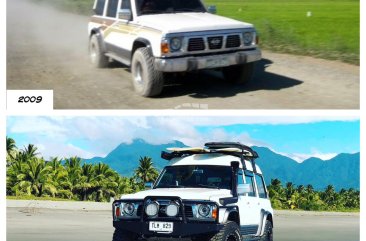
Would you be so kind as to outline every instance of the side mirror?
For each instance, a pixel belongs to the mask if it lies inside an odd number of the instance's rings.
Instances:
[[[239,184],[237,188],[238,195],[244,195],[248,193],[252,192],[250,185],[251,184]]]
[[[216,6],[215,5],[211,5],[207,7],[207,11],[212,14],[216,14],[217,12]]]
[[[153,183],[151,182],[146,182],[145,184],[145,188],[148,189],[152,189],[153,187]]]
[[[120,19],[129,21],[132,20],[132,13],[130,9],[122,9],[118,11],[118,18]]]

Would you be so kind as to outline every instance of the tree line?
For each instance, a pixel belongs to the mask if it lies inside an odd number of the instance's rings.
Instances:
[[[7,136],[6,141],[7,155],[6,159],[7,167],[6,195],[11,196],[29,196],[58,198],[85,201],[89,200],[94,201],[108,201],[112,198],[118,198],[121,194],[133,193],[144,189],[144,183],[149,182],[154,182],[158,176],[158,171],[153,165],[151,157],[140,157],[139,162],[139,166],[135,169],[133,177],[123,177],[105,163],[92,164],[86,163],[78,157],[74,157],[62,159],[56,158],[51,158],[48,162],[41,157],[36,146],[30,144],[22,149],[18,149],[13,139]],[[315,190],[312,185],[301,185],[297,186],[290,182],[286,183],[284,187],[279,179],[272,179],[268,189],[273,208],[278,209],[323,210],[335,211],[346,210],[360,210],[360,191],[351,188],[347,190],[342,188],[338,193],[332,185],[328,185],[324,191]]]
[[[6,194],[9,196],[24,196],[47,197],[86,201],[108,201],[112,198],[118,198],[122,194],[132,193],[144,189],[144,183],[155,180],[158,176],[158,172],[153,166],[151,158],[147,157],[141,157],[139,161],[139,166],[134,172],[134,177],[124,177],[120,175],[106,164],[102,163],[94,164],[85,163],[81,158],[75,157],[60,159],[56,157],[47,161],[39,155],[37,147],[31,144],[19,150],[16,146],[15,141],[11,138],[7,137],[6,142],[7,154],[6,161],[7,165],[6,186]]]

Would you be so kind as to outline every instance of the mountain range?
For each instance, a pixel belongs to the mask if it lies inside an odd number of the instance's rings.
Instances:
[[[307,159],[300,163],[286,156],[274,152],[266,147],[261,147],[253,146],[252,148],[258,153],[259,157],[256,161],[264,174],[266,183],[269,184],[271,180],[276,178],[280,180],[284,186],[286,182],[291,182],[297,185],[306,185],[311,184],[316,190],[323,190],[326,186],[330,184],[334,186],[336,190],[352,188],[360,190],[360,153],[351,154],[341,153],[329,160],[324,160],[314,157]],[[102,162],[107,164],[123,176],[132,176],[134,171],[139,165],[138,158],[146,156],[151,157],[154,165],[158,170],[162,170],[166,166],[168,162],[160,157],[162,151],[169,147],[187,147],[184,143],[177,141],[173,141],[166,144],[150,144],[141,139],[135,139],[131,144],[120,144],[105,157],[95,157],[91,159],[83,159],[88,163],[94,163]]]

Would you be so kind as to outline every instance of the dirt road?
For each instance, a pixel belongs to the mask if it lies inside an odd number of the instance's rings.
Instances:
[[[264,52],[262,61],[258,64],[254,81],[245,87],[233,86],[224,82],[220,73],[213,71],[202,72],[197,75],[189,75],[181,79],[176,83],[165,88],[162,96],[155,98],[144,98],[135,94],[132,87],[129,70],[125,67],[117,64],[107,69],[94,69],[90,66],[87,55],[87,47],[88,43],[87,30],[88,17],[80,16],[66,13],[42,6],[35,5],[25,0],[12,0],[7,2],[7,89],[54,89],[54,109],[181,109],[188,108],[231,109],[359,109],[359,67],[339,62],[322,60],[314,58]]]
[[[83,206],[83,203],[67,202],[61,205],[57,204],[59,202],[46,202],[36,205],[33,201],[26,204],[7,200],[7,241],[77,241],[111,241],[113,231],[111,213],[109,209],[110,204],[88,203]],[[309,212],[277,211],[275,215],[274,235],[276,241],[360,241],[359,232],[359,214],[355,213],[329,213]]]

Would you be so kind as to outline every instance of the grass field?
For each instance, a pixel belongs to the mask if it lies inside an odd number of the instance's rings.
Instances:
[[[254,24],[260,36],[260,46],[264,49],[278,52],[291,53],[311,56],[328,59],[334,59],[355,64],[359,64],[359,32],[360,34],[359,0],[204,0],[206,5],[217,5],[218,14]],[[34,0],[36,1],[52,3],[70,11],[89,15],[91,10],[94,0]],[[309,11],[312,16],[307,16]]]
[[[329,59],[336,59],[355,64],[359,64],[359,34],[360,30],[359,11],[359,0],[230,0],[226,1],[212,0],[205,0],[206,5],[217,5],[218,14],[239,20],[249,22],[254,24],[260,36],[260,44],[262,48],[280,52],[292,53],[312,56]],[[311,12],[311,16],[308,16],[308,12]]]

